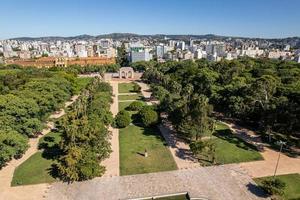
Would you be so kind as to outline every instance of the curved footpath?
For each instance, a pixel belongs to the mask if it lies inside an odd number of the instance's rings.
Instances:
[[[12,159],[5,167],[0,170],[0,199],[11,200],[23,200],[42,199],[46,192],[49,187],[49,184],[45,184],[31,185],[23,186],[11,187],[11,183],[15,169],[22,163],[27,160],[27,159],[38,151],[38,143],[40,138],[50,132],[54,126],[54,122],[47,122],[47,126],[37,138],[33,138],[29,139],[29,147],[23,156],[19,159]],[[65,114],[65,110],[61,108],[61,110],[50,115],[49,119],[57,119]],[[70,101],[65,103],[65,108],[69,106],[77,100],[78,96],[73,96]]]
[[[264,159],[265,160],[241,163],[239,164],[242,168],[246,170],[250,176],[255,178],[260,177],[273,176],[279,153],[279,152],[268,147],[264,147],[264,151],[260,152]],[[290,157],[286,155],[281,153],[280,157],[280,161],[278,166],[277,175],[289,174],[294,173],[300,173],[300,157]],[[226,122],[222,122],[229,127],[236,136],[251,144],[256,145],[263,145],[260,139],[260,137],[256,132],[232,123]]]
[[[275,167],[277,162],[278,156],[278,152],[271,149],[267,147],[265,147],[263,152],[261,152],[262,157],[263,156],[264,160],[260,161],[247,162],[238,164],[244,169],[245,169],[250,176],[255,178],[259,177],[272,176],[274,175]],[[279,163],[276,175],[281,175],[285,174],[298,173],[300,174],[300,158],[299,156],[295,158],[289,157],[284,154],[281,154]]]

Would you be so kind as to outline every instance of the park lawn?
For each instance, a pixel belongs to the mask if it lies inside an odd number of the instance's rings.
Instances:
[[[216,125],[216,129],[212,140],[216,145],[216,151],[215,155],[217,164],[223,164],[236,163],[247,162],[252,161],[263,160],[263,158],[259,152],[253,146],[234,136],[231,131],[227,125],[217,121]],[[209,163],[204,159],[200,161],[200,162],[205,165],[209,165],[212,163]],[[203,157],[206,158],[205,154]]]
[[[118,86],[118,92],[121,93],[130,93],[134,91],[134,83],[119,83]]]
[[[176,164],[174,160],[161,135],[160,134],[158,129],[154,128],[147,128],[139,127],[134,125],[130,125],[124,129],[120,129],[119,137],[120,151],[120,175],[127,175],[147,173],[163,171],[176,170],[177,168]],[[147,158],[143,156],[145,149],[147,150],[148,154]]]
[[[226,130],[230,130],[228,126],[225,124],[221,122],[217,121],[216,124],[216,131],[220,131],[223,130],[221,131]]]
[[[34,184],[55,182],[57,180],[50,175],[50,174],[52,167],[51,167],[55,162],[55,160],[49,159],[47,159],[42,156],[42,152],[37,152],[30,157],[24,162],[15,169],[12,182],[11,183],[12,186],[25,185]]]
[[[119,111],[124,110],[134,101],[130,102],[132,101],[128,101],[126,102],[119,102]]]
[[[39,139],[39,146],[43,146],[40,144],[44,143],[48,143],[47,144],[48,147],[52,147],[56,144],[60,144],[58,143],[60,142],[62,138],[61,133],[57,132],[50,132]]]
[[[30,157],[24,162],[15,169],[11,185],[13,186],[33,184],[46,183],[51,183],[57,180],[51,175],[52,165],[57,163],[55,158],[59,155],[57,146],[61,140],[61,133],[57,132],[51,132],[39,139],[39,149],[43,150],[34,154]]]
[[[235,137],[231,135],[224,138],[217,137],[213,139],[216,145],[216,162],[219,164],[240,163],[243,162],[255,161],[258,160],[262,160],[263,158],[259,152],[253,147],[240,139]]]
[[[139,94],[124,95],[120,95],[119,93],[118,98],[118,100],[141,100],[142,98],[143,97]]]
[[[293,200],[300,199],[300,174],[289,174],[285,175],[280,175],[275,177],[279,179],[282,181],[286,184],[286,187],[284,191],[283,199],[288,200]],[[260,178],[254,179],[255,181],[258,185],[264,180],[274,178],[272,177],[264,177]]]

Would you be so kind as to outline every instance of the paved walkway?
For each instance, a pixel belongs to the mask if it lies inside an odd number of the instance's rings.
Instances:
[[[103,161],[102,164],[106,167],[106,171],[104,175],[104,177],[115,176],[119,176],[119,130],[111,127],[109,129],[111,132],[111,138],[110,140],[112,151],[109,158]],[[112,112],[113,116],[117,115],[118,111],[118,82],[110,81],[110,83],[113,89],[113,103],[111,104],[110,111]]]
[[[140,94],[135,92],[131,92],[129,93],[119,93],[118,95],[122,96],[123,95],[135,95]]]
[[[227,165],[225,166],[219,166],[181,170],[126,176],[106,177],[96,178],[92,180],[83,182],[78,182],[69,185],[62,183],[54,183],[50,189],[47,196],[47,200],[70,200],[68,199],[77,200],[113,200],[133,198],[138,198],[165,194],[169,194],[181,192],[188,192],[191,197],[201,197],[212,200],[254,200],[265,199],[256,195],[262,195],[261,191],[256,187],[252,179],[237,165]]]
[[[278,152],[266,147],[265,147],[263,152],[261,152],[262,156],[263,156],[264,160],[260,161],[256,161],[244,163],[240,163],[240,166],[246,170],[251,177],[258,177],[273,176],[276,164],[278,157]],[[286,156],[285,154],[281,154],[280,157],[280,161],[278,166],[277,175],[283,174],[298,173],[300,174],[300,157],[294,158]]]
[[[133,102],[138,100],[120,100],[117,102]]]
[[[253,131],[246,128],[240,126],[236,124],[231,122],[227,122],[221,121],[223,123],[227,125],[235,135],[248,143],[252,144],[256,146],[262,145],[262,143],[260,135],[256,134],[257,133]]]
[[[248,172],[251,177],[258,177],[273,176],[274,174],[276,164],[278,157],[278,152],[274,150],[264,146],[264,151],[260,152],[264,159],[264,160],[260,161],[256,161],[243,163],[240,163],[240,166]],[[280,154],[280,160],[277,172],[278,175],[283,174],[300,173],[300,158],[299,156],[295,158],[289,157],[284,154]],[[254,145],[264,145],[261,141],[260,136],[253,131],[235,124],[233,123],[228,123],[222,122],[229,126],[233,133],[237,135],[237,136],[245,141]]]
[[[200,167],[200,165],[198,161],[194,158],[192,152],[191,152],[188,144],[181,140],[176,137],[173,132],[170,128],[171,126],[166,124],[164,125],[159,125],[159,128],[168,145],[168,147],[177,165],[178,169],[184,169],[191,168]]]
[[[176,137],[173,132],[171,123],[164,123],[163,125],[159,125],[159,128],[168,145],[168,147],[177,165],[178,169],[185,169],[189,168],[200,167],[200,165],[198,161],[194,158],[191,152],[188,144],[181,140]],[[148,85],[142,82],[137,82],[141,87],[141,91],[143,95],[146,99],[151,97],[151,93],[150,89]],[[150,105],[154,102],[146,102]]]
[[[143,95],[146,99],[149,99],[151,96],[150,87],[146,84],[142,82],[135,82],[141,87],[141,91]]]
[[[54,126],[54,122],[47,122],[47,128],[44,129],[39,137],[29,139],[29,148],[20,159],[12,159],[5,167],[0,170],[0,199],[14,200],[25,199],[35,199],[32,197],[39,197],[39,200],[44,195],[46,190],[49,186],[49,184],[41,184],[29,186],[25,186],[11,187],[11,183],[15,169],[22,163],[38,151],[38,142],[40,138],[50,132]],[[61,110],[49,116],[50,119],[56,119],[60,117],[66,112],[62,108]],[[78,96],[73,96],[71,100],[65,103],[65,107],[67,107],[77,100]]]

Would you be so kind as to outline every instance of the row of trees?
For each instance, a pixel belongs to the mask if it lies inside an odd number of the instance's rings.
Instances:
[[[106,169],[99,163],[109,156],[111,149],[109,141],[110,133],[106,127],[112,122],[113,118],[109,108],[112,101],[111,94],[112,96],[112,89],[108,84],[103,82],[99,79],[95,79],[88,87],[87,90],[83,91],[80,97],[72,107],[70,111],[60,120],[58,128],[62,133],[63,138],[60,147],[62,154],[59,159],[57,167],[59,176],[62,180],[69,182],[91,179],[92,177],[101,176]]]
[[[213,130],[213,123],[210,117],[212,110],[224,113],[227,117],[237,118],[246,123],[250,124],[258,129],[263,133],[270,132],[277,133],[279,132],[288,138],[292,135],[296,136],[300,131],[300,65],[294,62],[290,62],[266,59],[260,59],[243,58],[230,61],[224,60],[217,62],[209,62],[205,60],[158,63],[143,64],[146,70],[143,76],[144,80],[152,84],[153,96],[161,101],[160,109],[167,112],[170,118],[174,123],[178,131],[184,137],[190,140],[196,140],[206,135]]]
[[[49,115],[52,112],[63,106],[64,102],[73,94],[76,83],[74,76],[63,72],[51,72],[45,69],[35,69],[31,68],[27,69],[4,69],[0,70],[0,168],[4,166],[10,159],[20,157],[28,147],[28,137],[35,137],[43,128],[43,122]]]

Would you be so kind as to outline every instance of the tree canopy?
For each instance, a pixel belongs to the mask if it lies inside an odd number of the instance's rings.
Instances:
[[[287,136],[286,138],[293,136],[299,138],[300,126],[300,64],[295,62],[265,59],[240,58],[230,61],[226,60],[222,60],[218,62],[209,62],[204,59],[194,61],[188,61],[157,63],[152,66],[147,67],[143,76],[143,80],[151,84],[152,92],[153,97],[161,101],[159,109],[169,114],[169,119],[173,121],[178,131],[189,138],[197,138],[205,135],[213,129],[212,116],[212,111],[222,113],[227,116],[249,124],[263,133],[267,131]]]

